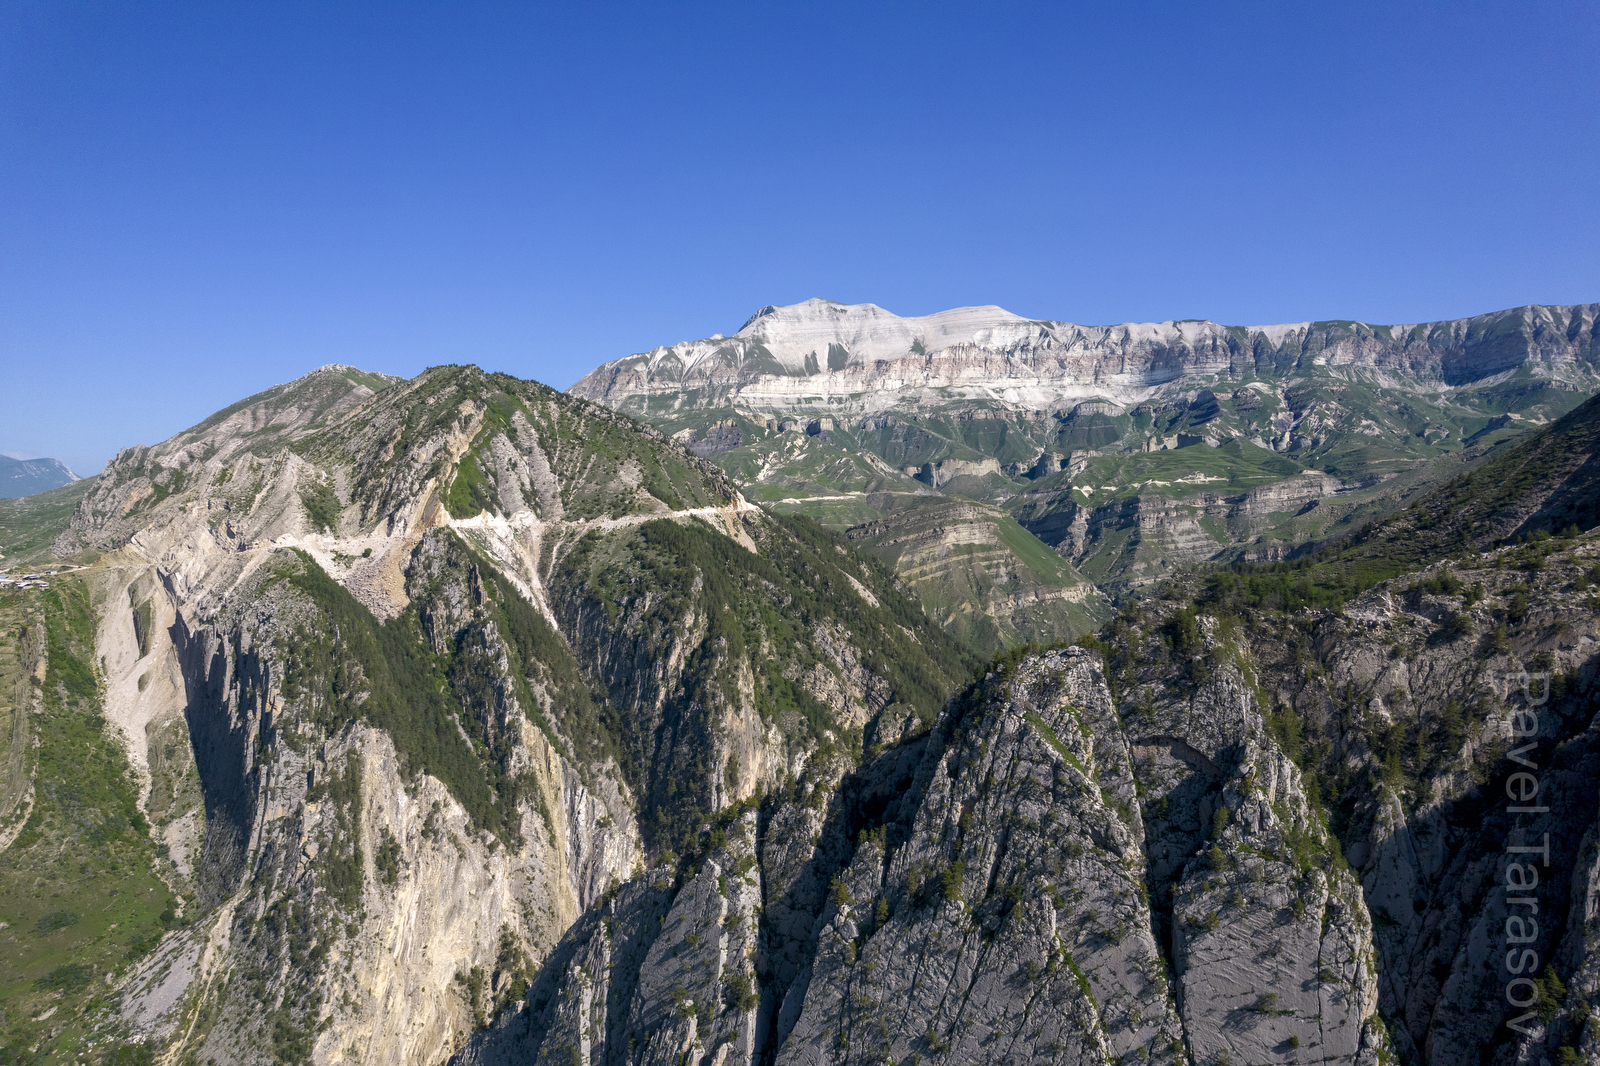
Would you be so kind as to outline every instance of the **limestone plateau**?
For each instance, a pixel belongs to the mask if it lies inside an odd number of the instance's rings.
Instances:
[[[1329,376],[1322,406],[1417,395],[1458,422],[1526,387],[1529,428],[1456,450],[1415,434],[1394,410],[1368,412],[1387,444],[1367,460],[1409,456],[1409,490],[1371,504],[1371,522],[1291,560],[1177,569],[1113,603],[1061,552],[1026,531],[1002,484],[1094,485],[1153,456],[1223,480],[1296,467],[1277,481],[1343,478],[1265,446],[1067,449],[1030,481],[955,448],[957,426],[1074,428],[1074,416],[918,414],[914,394],[878,429],[849,428],[847,410],[762,415],[744,401],[688,435],[663,413],[687,394],[642,399],[651,420],[477,367],[436,367],[409,381],[333,365],[247,399],[163,443],[123,450],[55,528],[51,587],[0,591],[0,1002],[5,1061],[225,1063],[541,1063],[550,1066],[776,1066],[780,1064],[1495,1064],[1600,1062],[1600,727],[1595,720],[1600,622],[1600,399],[1582,401],[1593,309],[1518,313],[1555,336],[1476,393]],[[1031,610],[1096,601],[1098,633],[983,656],[964,633],[998,642],[1044,616],[1002,610],[1001,548],[1030,570]],[[1506,846],[1545,838],[1536,927],[1518,925],[1532,1008],[1507,1006],[1507,925]],[[1207,386],[1169,423],[1097,408],[1114,430],[1206,436],[1196,412],[1227,392]],[[920,480],[862,443],[935,422]],[[975,558],[919,585],[913,561],[935,556],[950,529]],[[830,530],[783,501],[807,492],[855,517]],[[1536,771],[1538,811],[1514,812],[1504,789],[1526,763]],[[839,354],[819,347],[813,378],[846,372],[866,344]],[[1304,367],[1240,398],[1293,395]],[[930,597],[960,593],[980,606],[940,616]],[[905,342],[938,354],[942,335],[919,323]]]
[[[1024,410],[1046,410],[1091,399],[1128,407],[1210,378],[1280,375],[1317,368],[1386,372],[1419,389],[1456,387],[1527,368],[1547,380],[1589,380],[1595,372],[1596,305],[1532,306],[1464,319],[1417,324],[1377,325],[1349,321],[1303,322],[1264,326],[1223,326],[1204,320],[1095,326],[1025,319],[993,306],[965,308],[905,319],[872,304],[846,305],[813,298],[797,305],[759,309],[735,335],[666,346],[606,364],[579,381],[571,391],[621,409],[665,393],[683,393],[691,402],[731,401],[759,406],[823,404],[853,413],[900,408],[909,403],[940,399],[942,390],[960,390],[975,399],[995,398]]]

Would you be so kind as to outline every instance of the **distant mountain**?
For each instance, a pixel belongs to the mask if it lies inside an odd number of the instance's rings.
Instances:
[[[921,317],[899,317],[873,304],[847,305],[816,299],[756,312],[734,336],[679,343],[604,364],[572,386],[572,392],[633,413],[642,398],[682,393],[686,401],[702,406],[742,403],[759,408],[820,407],[856,413],[949,399],[997,399],[1022,410],[1046,410],[1095,398],[1126,406],[1151,401],[1185,378],[1283,376],[1319,369],[1378,372],[1407,385],[1454,388],[1527,368],[1545,380],[1594,377],[1597,304],[1523,307],[1461,319],[1417,324],[1377,325],[1345,320],[1231,327],[1204,320],[1089,326],[1053,320],[1029,320],[994,306],[961,308]]]
[[[1511,541],[1575,534],[1600,526],[1600,396],[1595,396],[1549,426],[1495,452],[1493,458],[1435,488],[1415,502],[1347,538],[1338,538],[1297,562],[1291,571],[1325,594],[1361,589],[1376,581],[1422,569],[1442,559],[1491,550]]]
[[[844,529],[884,522],[904,507],[878,505],[930,494],[963,498],[1001,509],[1105,593],[1119,595],[1206,559],[1283,558],[1306,544],[1350,532],[1487,458],[1495,446],[1555,421],[1600,387],[1600,304],[1529,306],[1449,321],[1389,326],[1342,320],[1238,327],[1197,320],[1094,326],[1023,318],[997,307],[962,308],[923,317],[899,317],[877,306],[813,301],[758,310],[735,335],[665,346],[602,365],[570,390],[651,422],[729,471],[752,499]],[[945,611],[927,592],[950,587],[954,572],[928,583],[928,567],[967,562],[944,550],[902,554],[902,575],[922,590],[929,610]],[[999,574],[1025,571],[1026,552],[979,579],[978,611],[1002,620],[1003,601],[1016,595]],[[1038,640],[1069,624],[1057,599],[1031,611]],[[940,526],[948,546],[989,537],[956,526]]]
[[[45,458],[22,460],[0,454],[0,499],[9,499],[27,496],[63,486],[81,480],[66,465],[57,459]]]

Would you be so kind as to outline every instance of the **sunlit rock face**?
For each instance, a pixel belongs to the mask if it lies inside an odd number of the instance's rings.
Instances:
[[[1596,305],[1534,306],[1444,322],[1376,326],[1353,322],[1303,322],[1264,326],[1224,326],[1203,320],[1094,326],[1023,318],[994,306],[963,308],[905,319],[872,304],[844,305],[814,298],[796,305],[762,308],[733,336],[674,344],[605,364],[576,383],[571,391],[621,409],[645,411],[648,397],[682,392],[690,403],[781,408],[838,399],[850,410],[884,409],[950,389],[1040,410],[1097,396],[1123,403],[1143,402],[1160,386],[1211,375],[1227,377],[1284,376],[1314,368],[1364,370],[1430,388],[1455,386],[1528,367],[1557,380],[1594,376]]]

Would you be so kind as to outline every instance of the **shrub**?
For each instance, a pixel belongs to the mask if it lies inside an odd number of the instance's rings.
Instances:
[[[380,829],[380,842],[374,861],[383,883],[387,885],[393,885],[397,882],[400,868],[401,846],[386,826]]]
[[[92,981],[94,974],[90,967],[80,963],[70,963],[53,969],[50,973],[34,981],[34,988],[39,991],[75,991],[86,986]]]
[[[741,971],[736,971],[730,976],[724,978],[724,999],[729,1008],[745,1012],[753,1009],[760,1003],[760,996],[748,975]]]
[[[965,863],[958,860],[951,865],[941,876],[940,885],[943,898],[947,901],[956,901],[962,899],[962,885],[965,874]]]

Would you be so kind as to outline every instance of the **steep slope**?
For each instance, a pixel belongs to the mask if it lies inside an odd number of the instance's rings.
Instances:
[[[1553,533],[1572,527],[1586,530],[1600,523],[1600,398],[1595,396],[1555,423],[1466,474],[1451,480],[1430,495],[1356,540],[1352,546],[1364,557],[1383,557],[1405,562],[1423,560],[1466,547],[1477,548],[1538,532]]]
[[[1600,397],[1594,397],[1549,426],[1516,443],[1493,450],[1488,459],[1421,496],[1407,506],[1348,535],[1334,538],[1320,550],[1273,570],[1266,583],[1292,584],[1300,601],[1315,602],[1356,592],[1379,580],[1423,568],[1443,557],[1484,550],[1511,540],[1593,528],[1600,523]],[[1245,579],[1262,580],[1267,571],[1241,567]]]
[[[810,515],[829,527],[842,530],[856,550],[882,561],[916,594],[926,612],[945,629],[987,655],[1020,643],[1061,641],[1092,630],[1109,617],[1109,608],[1098,590],[1003,510],[940,494],[876,492],[839,498],[794,499],[770,504],[775,511]]]
[[[520,997],[534,966],[593,902],[724,807],[836,761],[848,762],[881,717],[931,719],[971,660],[876,568],[803,519],[777,520],[748,505],[715,468],[632,420],[534,384],[466,368],[440,368],[398,385],[330,367],[240,405],[159,446],[123,452],[83,500],[57,549],[102,554],[67,581],[92,612],[84,682],[105,708],[104,734],[122,751],[152,869],[172,893],[171,934],[85,968],[81,988],[115,986],[84,1027],[20,1006],[50,998],[49,985],[16,985],[9,1046],[99,1057],[128,1037],[201,1061],[439,1062],[459,1038]]]
[[[1597,401],[1593,401],[1350,542],[1333,546],[1295,566],[1245,567],[1186,575],[1144,608],[1128,608],[1105,635],[1110,671],[1126,704],[1156,705],[1238,663],[1247,664],[1273,741],[1297,764],[1340,839],[1340,854],[1358,871],[1373,924],[1380,1012],[1404,1061],[1429,1064],[1594,1061],[1600,1050],[1589,1016],[1600,997],[1600,941],[1594,928],[1596,803],[1600,801],[1600,740],[1594,716],[1600,685],[1600,543],[1593,466]],[[1515,870],[1528,891],[1502,893],[1528,842],[1540,844],[1536,868]]]
[[[1298,767],[1339,838],[1340,853],[1358,874],[1372,922],[1379,1010],[1403,1062],[1432,1064],[1594,1061],[1600,1047],[1588,1018],[1600,997],[1593,900],[1600,747],[1594,713],[1600,685],[1600,535],[1592,533],[1473,553],[1382,583],[1337,609],[1296,607],[1302,600],[1267,588],[1268,579],[1213,578],[1190,585],[1198,605],[1183,607],[1183,592],[1122,617],[1108,636],[1111,671],[1126,703],[1169,700],[1230,663],[1247,663],[1261,704],[1272,707],[1265,729]],[[1515,871],[1529,891],[1506,893],[1507,864],[1522,861],[1512,848],[1540,845],[1536,868]],[[1511,895],[1535,900],[1537,925],[1518,921]]]
[[[968,308],[921,318],[900,318],[874,306],[815,301],[758,312],[736,335],[662,348],[607,364],[573,385],[573,391],[649,420],[720,463],[758,500],[916,490],[916,485],[1009,509],[1022,525],[1113,595],[1160,580],[1177,566],[1218,557],[1278,557],[1382,513],[1416,480],[1453,476],[1452,462],[1559,418],[1599,386],[1596,305],[1532,306],[1452,321],[1396,326],[1331,321],[1247,328],[1187,322],[1093,327],[1022,319],[997,308]]]
[[[0,455],[0,500],[27,496],[74,483],[80,480],[66,465],[55,459],[40,459],[22,460]]]
[[[571,931],[538,976],[522,1011],[476,1035],[461,1063],[572,1062],[584,1064],[940,1061],[1293,1062],[1303,1045],[1318,1061],[1376,1063],[1391,1049],[1380,1021],[1371,924],[1358,882],[1344,866],[1299,770],[1265,734],[1247,673],[1225,666],[1181,703],[1159,697],[1118,708],[1095,657],[1071,648],[997,664],[928,730],[863,762],[830,792],[808,786],[769,797],[758,812],[740,809],[705,827],[698,852],[676,870],[655,870],[625,887]]]
[[[119,738],[107,728],[105,696],[96,684],[94,616],[83,585],[53,580],[51,590],[0,589],[0,920],[0,1054],[9,1062],[77,1062],[111,1014],[104,975],[128,971],[131,961],[146,956],[177,922],[174,894],[159,875],[165,864],[151,835],[137,780]],[[101,1043],[96,1060],[114,1047]]]
[[[1502,1063],[1594,1061],[1600,944],[1593,927],[1596,760],[1593,708],[1600,663],[1600,532],[1476,552],[1376,587],[1340,608],[1289,596],[1295,577],[1275,569],[1187,574],[1143,606],[1129,605],[1090,648],[1003,656],[925,732],[918,727],[846,771],[830,794],[805,786],[708,822],[688,860],[634,882],[573,929],[538,977],[522,1011],[474,1037],[461,1062],[662,1063],[1062,1060],[1069,1061]],[[1559,497],[1569,511],[1589,497],[1570,475],[1587,461],[1573,450],[1587,407],[1507,458],[1528,480],[1494,476],[1436,495],[1519,524]],[[1504,849],[1549,839],[1536,896],[1540,924],[1514,927],[1534,956],[1508,1010],[1507,934]],[[1540,798],[1533,811],[1513,809],[1529,786]],[[1533,764],[1536,784],[1512,778]]]
[[[981,668],[902,591],[887,568],[805,519],[776,516],[747,504],[728,476],[670,438],[599,406],[512,378],[444,367],[301,422],[286,445],[255,450],[218,435],[119,466],[86,497],[61,545],[104,554],[49,588],[8,591],[0,671],[10,845],[0,851],[0,947],[20,975],[2,987],[9,1050],[104,1062],[129,1038],[178,1061],[545,1063],[549,1066],[773,1066],[781,1062],[1359,1063],[1562,1063],[1599,1059],[1600,947],[1591,920],[1600,753],[1593,723],[1600,643],[1600,534],[1537,528],[1592,503],[1583,444],[1590,407],[1507,453],[1500,474],[1441,490],[1485,535],[1534,534],[1508,546],[1455,540],[1457,555],[1367,589],[1304,590],[1288,565],[1183,572],[1079,647],[1018,648]],[[1540,925],[1516,927],[1537,959],[1509,1011],[1506,932],[1505,849],[1549,834],[1534,893]],[[924,544],[915,494],[900,533]],[[1403,567],[1409,539],[1380,540]],[[299,387],[347,391],[315,374]]]

